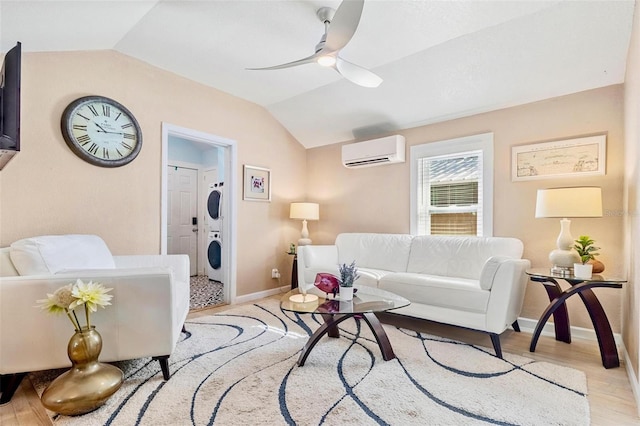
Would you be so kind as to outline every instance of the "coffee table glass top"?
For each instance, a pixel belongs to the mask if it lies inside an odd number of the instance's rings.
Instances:
[[[355,285],[353,289],[357,289],[351,301],[341,301],[338,294],[334,300],[332,294],[328,298],[320,296],[315,300],[309,302],[303,303],[294,302],[290,300],[290,296],[300,294],[298,289],[291,290],[281,298],[281,309],[298,313],[341,314],[352,314],[372,312],[380,312],[404,307],[409,305],[411,301],[387,291],[371,287]]]

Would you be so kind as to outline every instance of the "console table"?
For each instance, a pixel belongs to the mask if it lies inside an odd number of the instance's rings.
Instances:
[[[569,319],[565,301],[577,293],[586,307],[594,327],[600,349],[603,366],[607,368],[620,367],[617,349],[609,321],[606,314],[592,288],[621,288],[625,280],[594,274],[591,279],[579,278],[572,275],[562,276],[553,274],[547,269],[539,268],[526,271],[532,281],[542,283],[549,297],[550,303],[540,318],[533,334],[530,346],[530,352],[535,352],[536,345],[543,328],[549,317],[553,314],[556,340],[571,343],[571,339]],[[563,291],[558,282],[558,278],[565,281],[572,286]]]

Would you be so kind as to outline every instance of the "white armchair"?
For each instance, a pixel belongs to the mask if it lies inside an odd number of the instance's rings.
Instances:
[[[76,236],[39,237],[20,241],[29,247],[15,243],[9,248],[0,248],[0,403],[8,402],[26,373],[35,371],[67,367],[71,365],[67,355],[67,344],[74,330],[66,317],[54,317],[38,308],[36,302],[57,289],[78,279],[97,282],[114,289],[108,294],[113,294],[112,305],[91,315],[92,323],[102,336],[103,342],[100,361],[106,362],[151,357],[159,361],[165,381],[170,378],[168,360],[177,343],[189,310],[189,260],[187,255],[155,255],[111,256],[101,239],[95,236]]]

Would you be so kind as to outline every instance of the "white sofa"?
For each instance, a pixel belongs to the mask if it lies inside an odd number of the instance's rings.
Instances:
[[[189,258],[185,255],[152,255],[112,256],[101,238],[88,235],[66,235],[37,237],[19,241],[6,248],[0,248],[0,368],[1,392],[0,403],[8,402],[26,372],[67,367],[71,365],[67,354],[67,344],[73,333],[73,326],[65,315],[55,316],[44,311],[35,303],[61,287],[77,280],[98,282],[113,290],[109,294],[113,295],[112,304],[91,314],[91,321],[104,340],[99,360],[105,362],[150,357],[159,360],[165,381],[169,379],[168,359],[177,343],[189,310]],[[78,309],[78,316],[85,325],[83,310]]]
[[[298,284],[301,289],[320,295],[325,295],[314,287],[315,275],[321,271],[338,275],[338,265],[355,261],[360,277],[355,284],[380,288],[404,297],[411,301],[410,305],[390,312],[485,332],[489,334],[497,356],[502,357],[499,335],[511,325],[519,332],[517,319],[521,311],[527,279],[525,270],[530,267],[530,262],[521,258],[523,251],[523,243],[516,238],[485,237],[416,236],[401,234],[344,233],[338,235],[334,245],[300,246],[297,255]]]

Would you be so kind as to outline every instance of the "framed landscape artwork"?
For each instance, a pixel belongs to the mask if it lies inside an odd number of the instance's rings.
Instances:
[[[271,182],[270,169],[253,166],[244,165],[244,177],[243,200],[254,201],[271,201]]]
[[[519,181],[565,177],[578,177],[605,174],[606,154],[606,134],[586,137],[525,145],[512,147],[512,181]]]

